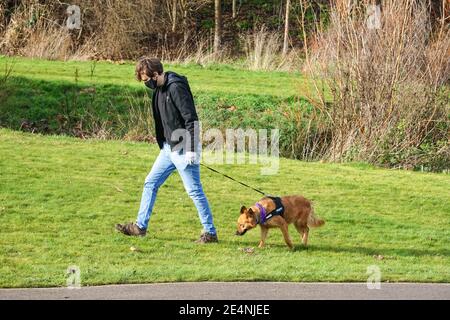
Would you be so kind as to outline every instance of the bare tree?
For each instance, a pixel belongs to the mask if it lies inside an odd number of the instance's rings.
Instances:
[[[222,27],[222,15],[221,4],[221,0],[215,0],[215,23],[214,44],[214,53],[216,56],[219,52],[221,43]]]
[[[177,23],[177,0],[173,0],[169,1],[165,1],[167,14],[170,20],[171,24],[171,31],[174,32],[176,31]]]
[[[236,16],[236,0],[232,0],[232,18],[234,19]]]
[[[384,1],[381,13],[367,14],[367,8],[373,4],[373,0],[361,0],[358,6],[348,6],[348,2],[335,2],[329,11],[330,27],[322,28],[318,23],[315,27],[316,33],[310,35],[315,47],[309,46],[305,30],[306,12],[310,0],[301,0],[301,22],[305,47],[305,69],[315,88],[314,93],[307,93],[312,106],[311,121],[316,121],[317,125],[311,133],[304,134],[299,144],[301,152],[309,158],[319,157],[334,161],[366,161],[393,167],[414,168],[423,165],[430,170],[448,169],[450,150],[448,139],[450,124],[448,120],[448,93],[446,85],[450,77],[450,61],[447,56],[450,49],[450,32],[449,28],[433,33],[429,2],[412,0],[402,1]]]
[[[288,48],[289,27],[289,23],[290,5],[290,0],[286,0],[286,7],[285,24],[284,37],[283,50],[282,52],[283,56],[287,54]]]
[[[177,0],[173,0],[172,3],[172,32],[175,32],[176,28],[177,16]]]
[[[189,35],[188,24],[188,13],[189,9],[188,4],[187,5],[188,0],[181,0],[180,2],[183,15],[183,19],[182,21],[183,27],[184,43],[186,43],[188,39]]]
[[[189,36],[193,30],[192,31],[191,23],[194,22],[195,24],[195,20],[191,20],[191,15],[201,9],[202,7],[210,5],[210,0],[179,0],[179,4],[182,14],[182,19],[183,17],[182,23],[184,39],[184,44],[189,40]]]

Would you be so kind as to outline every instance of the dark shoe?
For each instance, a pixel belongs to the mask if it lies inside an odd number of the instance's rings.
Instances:
[[[207,243],[211,243],[218,242],[218,240],[217,235],[215,235],[205,232],[206,233],[202,233],[199,239],[196,241],[194,242],[201,244]]]
[[[131,236],[145,236],[146,234],[146,230],[140,229],[137,225],[136,223],[129,223],[124,225],[118,224],[116,224],[116,229],[120,232],[126,235]]]

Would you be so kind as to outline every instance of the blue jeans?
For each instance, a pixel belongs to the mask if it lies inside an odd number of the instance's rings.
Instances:
[[[179,173],[184,185],[185,190],[193,201],[197,209],[201,223],[205,232],[215,235],[216,231],[213,222],[212,214],[206,197],[203,191],[202,185],[200,181],[200,168],[199,164],[188,165],[185,159],[185,155],[179,151],[171,151],[170,146],[166,142],[154,163],[150,172],[145,180],[143,192],[139,211],[136,224],[142,229],[146,231],[159,188],[176,168]]]

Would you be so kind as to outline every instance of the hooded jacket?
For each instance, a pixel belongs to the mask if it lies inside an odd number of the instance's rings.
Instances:
[[[186,77],[177,74],[169,71],[165,73],[164,84],[153,91],[152,104],[152,108],[155,124],[156,140],[161,150],[163,147],[163,143],[166,142],[170,145],[172,151],[177,151],[183,149],[184,152],[189,151],[195,152],[198,141],[198,117],[196,111],[192,94]]]

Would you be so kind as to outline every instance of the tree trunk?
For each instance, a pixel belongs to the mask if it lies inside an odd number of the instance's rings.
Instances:
[[[232,0],[232,18],[234,19],[236,16],[236,0]]]
[[[183,21],[184,39],[184,43],[186,43],[188,39],[189,35],[189,32],[187,26],[188,11],[186,7],[183,12]]]
[[[180,0],[180,9],[182,13],[182,21],[183,35],[184,45],[187,42],[189,37],[188,22],[189,6],[188,1],[191,1],[189,0]]]
[[[215,24],[214,45],[214,54],[217,56],[219,52],[221,43],[222,25],[222,19],[221,4],[221,0],[215,0]]]
[[[177,12],[177,0],[173,0],[172,5],[172,32],[175,32],[176,30]]]
[[[283,49],[282,53],[284,57],[287,54],[288,48],[289,27],[289,23],[290,5],[290,0],[286,0],[286,8],[285,23],[284,38]]]

